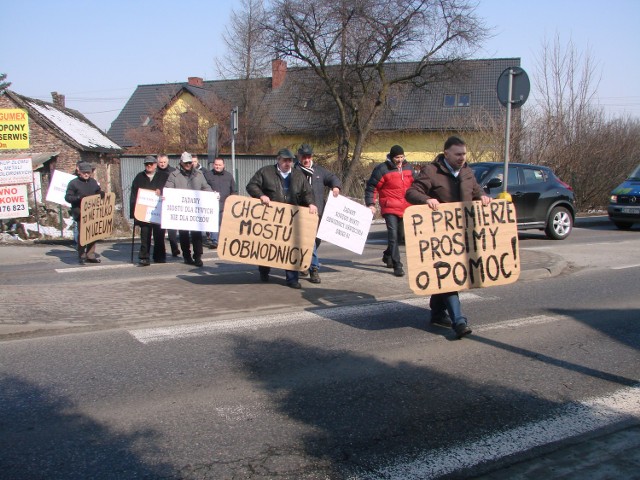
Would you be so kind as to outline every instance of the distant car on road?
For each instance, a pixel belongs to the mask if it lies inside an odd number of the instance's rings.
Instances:
[[[550,168],[545,166],[515,163],[509,163],[507,190],[511,196],[516,209],[516,213],[519,230],[534,229],[544,230],[549,239],[562,240],[568,237],[572,230],[576,212],[574,192],[571,186],[559,179]],[[504,164],[500,162],[481,162],[469,164],[475,175],[478,182],[490,196],[495,197],[503,191]]]
[[[624,230],[630,229],[634,223],[640,222],[640,165],[638,165],[624,182],[616,187],[611,193],[608,208],[608,213],[610,220],[614,223],[617,228]]]

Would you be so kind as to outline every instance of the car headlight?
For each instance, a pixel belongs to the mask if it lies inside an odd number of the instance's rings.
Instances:
[[[617,195],[610,195],[610,203],[617,203]]]

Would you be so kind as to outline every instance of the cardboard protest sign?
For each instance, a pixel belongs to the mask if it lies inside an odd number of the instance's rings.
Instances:
[[[501,200],[495,200],[484,207],[479,201],[440,204],[436,212],[426,205],[416,205],[408,208],[403,215],[410,288],[417,294],[425,295],[507,284],[517,281],[520,273],[520,261],[515,207],[512,203]]]
[[[59,170],[54,170],[46,197],[46,201],[56,203],[68,207],[72,207],[69,203],[65,201],[66,190],[70,181],[77,177],[76,176]]]
[[[138,189],[134,213],[134,218],[141,222],[159,224],[161,223],[162,203],[162,197],[157,195],[154,190],[142,189]]]
[[[308,208],[276,202],[271,202],[269,206],[263,205],[260,200],[232,194],[226,200],[218,242],[218,255],[221,259],[256,265],[268,266],[282,269],[303,271],[309,268],[315,242],[318,216],[310,213]]]
[[[219,195],[215,192],[169,188],[163,189],[162,213],[161,226],[165,229],[170,229],[190,231],[211,232],[217,232],[219,228]]]
[[[106,193],[104,199],[100,199],[100,195],[95,195],[84,197],[81,201],[80,209],[79,238],[79,244],[83,246],[101,239],[106,238],[112,235],[114,227],[115,197],[115,193]]]
[[[29,216],[27,185],[12,185],[10,186],[0,186],[0,219],[20,218]]]
[[[30,145],[29,126],[29,119],[28,112],[23,109],[0,109],[0,150],[28,149]]]
[[[335,197],[331,194],[329,194],[318,229],[316,236],[335,245],[358,254],[362,254],[372,222],[373,214],[369,208],[364,206],[341,195]]]
[[[0,160],[0,185],[8,185],[27,184],[33,182],[32,159],[30,158],[17,158],[15,159],[6,159]]]

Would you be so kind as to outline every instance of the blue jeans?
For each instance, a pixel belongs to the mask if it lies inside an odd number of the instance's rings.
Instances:
[[[458,292],[449,292],[447,293],[433,294],[430,298],[430,307],[432,312],[432,316],[441,314],[446,310],[449,314],[454,328],[456,324],[462,323],[467,324],[467,319],[462,314]]]
[[[387,249],[382,253],[386,256],[391,257],[394,269],[396,268],[403,267],[400,255],[399,246],[399,241],[402,236],[400,229],[403,229],[403,218],[392,214],[384,215],[388,236],[388,242]]]
[[[317,250],[321,242],[321,239],[317,238],[316,237],[314,247],[311,260],[310,269],[320,270],[319,269],[320,265],[319,258],[317,252]]]
[[[299,279],[299,272],[297,271],[285,270],[285,279],[287,285],[291,284],[298,283]],[[269,274],[271,270],[271,267],[265,266],[259,266],[259,272]]]

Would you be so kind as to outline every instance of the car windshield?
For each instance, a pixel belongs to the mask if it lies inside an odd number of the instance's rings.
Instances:
[[[628,180],[636,181],[640,181],[640,166],[639,164],[636,168],[630,175],[627,179]]]
[[[492,166],[480,165],[475,165],[471,164],[470,166],[474,172],[476,179],[478,183],[481,183],[488,173],[492,168]]]

